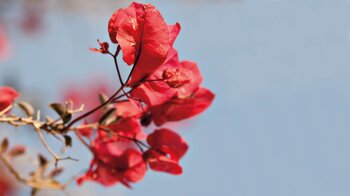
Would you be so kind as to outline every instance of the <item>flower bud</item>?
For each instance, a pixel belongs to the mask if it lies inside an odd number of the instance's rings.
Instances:
[[[189,77],[186,73],[179,69],[172,69],[168,68],[163,71],[163,75],[162,76],[164,80],[169,86],[173,88],[177,88],[182,86],[190,82],[191,81]]]

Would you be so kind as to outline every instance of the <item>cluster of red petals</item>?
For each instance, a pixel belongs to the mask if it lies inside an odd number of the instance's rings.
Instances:
[[[14,101],[19,95],[19,93],[17,91],[10,87],[0,87],[0,112],[4,110],[11,105]]]
[[[189,97],[183,99],[179,98],[174,98],[161,105],[155,106],[151,108],[152,119],[157,126],[160,126],[167,122],[174,121],[178,121],[192,117],[199,114],[207,109],[211,104],[215,96],[212,92],[205,88],[201,88],[196,91]]]
[[[123,59],[128,65],[137,64],[133,73],[130,83],[138,82],[152,73],[163,63],[177,36],[180,30],[180,26],[178,23],[174,25],[167,25],[160,13],[152,4],[142,4],[134,2],[126,8],[117,10],[112,16],[109,22],[108,27],[110,38],[113,43],[118,43],[123,53]]]
[[[120,136],[122,136],[130,138],[134,138],[138,140],[142,140],[145,139],[146,135],[144,133],[139,119],[142,115],[143,111],[142,111],[140,103],[134,100],[130,99],[129,100],[121,102],[115,104],[116,110],[116,116],[118,117],[118,121],[117,122],[110,125],[109,124],[109,129]]]
[[[152,106],[156,106],[162,104],[175,97],[181,98],[185,98],[190,97],[192,93],[198,89],[203,79],[196,63],[188,61],[179,62],[177,51],[174,49],[170,50],[164,63],[153,73],[149,77],[145,79],[145,82],[138,86],[134,88],[131,95],[138,98],[148,105]]]
[[[147,138],[147,142],[150,146],[150,148],[144,155],[145,160],[147,161],[151,169],[156,171],[165,172],[177,175],[182,173],[182,169],[180,165],[179,166],[179,161],[188,150],[188,146],[185,140],[178,134],[171,130],[163,128],[163,129],[156,130],[151,134]]]
[[[78,184],[82,184],[85,180],[90,180],[98,182],[103,185],[110,186],[119,183],[119,182],[126,186],[130,188],[130,183],[134,183],[140,181],[144,176],[146,172],[146,165],[144,161],[141,153],[137,150],[132,148],[128,148],[122,151],[119,146],[115,145],[115,143],[109,141],[105,141],[106,137],[101,137],[99,136],[92,145],[91,148],[94,154],[94,158],[91,162],[90,167],[86,174],[77,179]]]
[[[90,147],[94,156],[88,172],[78,179],[79,184],[87,180],[95,181],[107,186],[120,183],[128,187],[132,184],[142,179],[146,172],[148,166],[151,170],[178,175],[183,172],[180,161],[189,148],[185,140],[177,132],[164,128],[159,128],[147,135],[142,129],[153,122],[157,126],[161,126],[167,122],[184,120],[199,114],[210,106],[215,96],[211,91],[201,86],[203,79],[196,63],[189,61],[179,61],[178,52],[173,48],[173,44],[180,31],[180,24],[170,25],[166,24],[160,13],[153,5],[136,3],[135,2],[126,8],[117,10],[109,20],[108,29],[111,42],[118,45],[117,53],[121,50],[125,63],[133,66],[130,80],[126,81],[130,90],[126,100],[118,100],[114,102],[116,120],[104,127],[100,125],[95,139],[89,138],[92,142]],[[101,48],[92,50],[102,53],[109,53],[109,44],[99,42]],[[91,138],[92,129],[83,129],[80,134]],[[143,143],[146,138],[147,144]],[[101,116],[101,112],[96,115]]]
[[[4,196],[13,194],[14,188],[14,186],[8,178],[8,176],[4,175],[4,171],[0,171],[0,196]]]

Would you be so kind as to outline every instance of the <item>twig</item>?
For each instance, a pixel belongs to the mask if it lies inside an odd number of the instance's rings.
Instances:
[[[69,157],[62,158],[54,152],[52,148],[48,145],[44,137],[40,128],[35,128],[44,146],[50,154],[54,157],[55,161],[55,166],[57,166],[58,162],[61,160],[72,160],[77,161],[79,160]]]
[[[14,168],[7,158],[1,153],[0,154],[0,159],[2,163],[3,161],[3,163],[8,169],[11,174],[19,181],[23,183],[27,183],[27,180],[22,177]]]

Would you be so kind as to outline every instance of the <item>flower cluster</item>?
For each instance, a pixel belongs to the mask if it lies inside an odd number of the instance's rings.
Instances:
[[[0,160],[19,181],[33,188],[34,192],[41,189],[63,190],[68,185],[57,182],[56,178],[64,169],[57,167],[59,161],[66,160],[77,160],[70,157],[63,157],[48,145],[45,136],[52,135],[64,144],[65,148],[72,147],[73,139],[69,134],[75,133],[80,142],[93,154],[88,171],[77,179],[77,183],[81,184],[86,181],[94,181],[106,186],[110,186],[120,183],[130,188],[132,183],[140,181],[145,175],[148,169],[155,171],[178,175],[183,173],[180,161],[189,148],[188,144],[180,134],[163,126],[170,122],[176,122],[196,116],[206,110],[211,104],[215,96],[211,91],[201,86],[203,79],[196,62],[179,60],[178,53],[173,45],[180,31],[180,24],[168,25],[155,7],[149,4],[133,3],[125,9],[118,9],[111,17],[108,24],[108,31],[111,43],[98,41],[99,48],[91,48],[92,51],[113,57],[120,86],[114,93],[104,85],[99,85],[95,80],[93,85],[87,85],[86,91],[81,88],[72,89],[64,95],[65,103],[53,103],[49,105],[58,116],[52,118],[45,114],[45,121],[41,116],[41,112],[25,101],[13,104],[20,94],[10,87],[0,87],[0,123],[6,123],[13,126],[28,126],[34,129],[46,149],[51,155],[54,160],[55,167],[50,173],[48,169],[49,161],[43,156],[38,154],[39,167],[26,178],[19,174],[10,163],[13,157],[23,155],[25,150],[23,146],[8,148],[9,143],[6,137],[0,145]],[[126,79],[122,77],[118,61],[118,55],[122,53],[122,58],[126,65],[131,66],[130,71]],[[14,106],[18,106],[24,116],[11,111]],[[83,104],[88,111],[78,116],[76,114],[84,110]],[[72,106],[81,104],[82,106],[77,109]],[[115,51],[111,53],[111,47],[115,47]]]
[[[146,173],[147,166],[153,170],[177,175],[183,173],[179,162],[189,148],[187,142],[175,131],[161,127],[147,135],[142,127],[147,127],[153,122],[157,127],[172,121],[178,121],[190,118],[202,112],[209,107],[214,98],[214,94],[207,89],[200,86],[203,79],[196,63],[189,61],[180,61],[176,50],[173,44],[180,31],[180,24],[170,25],[166,23],[158,10],[153,5],[147,4],[133,3],[126,8],[117,10],[109,20],[108,30],[111,41],[117,48],[114,54],[109,51],[110,44],[98,41],[100,48],[95,48],[91,51],[109,54],[114,57],[121,85],[121,96],[111,96],[113,102],[103,107],[105,111],[101,118],[107,116],[112,120],[105,125],[100,123],[97,129],[97,136],[92,140],[92,128],[88,133],[85,127],[80,134],[88,137],[92,141],[89,145],[94,157],[87,172],[77,180],[79,184],[87,180],[96,181],[106,186],[113,185],[119,182],[128,187],[133,183],[140,181]],[[128,65],[133,66],[129,76],[125,82],[122,80],[116,58],[121,50],[124,62]],[[142,142],[146,138],[147,144]]]

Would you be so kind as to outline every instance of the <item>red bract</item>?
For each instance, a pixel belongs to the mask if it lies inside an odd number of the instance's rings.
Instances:
[[[212,92],[205,88],[201,88],[195,92],[192,96],[182,99],[178,98],[174,98],[165,103],[161,105],[157,106],[151,108],[152,117],[156,125],[160,126],[165,123],[169,121],[178,121],[192,117],[199,114],[208,108],[211,104],[215,96]]]
[[[93,135],[93,131],[94,131],[92,128],[88,127],[84,127],[79,129],[79,133],[83,136],[89,138]]]
[[[151,4],[142,4],[133,2],[128,8],[117,10],[112,16],[109,22],[108,27],[109,34],[112,42],[119,44],[123,53],[123,59],[128,65],[137,64],[134,70],[130,83],[137,82],[146,77],[161,65],[165,59],[168,52],[171,48],[180,30],[180,25],[178,24],[169,26],[165,22],[159,11]]]
[[[185,140],[181,136],[174,132],[168,129],[160,129],[155,131],[147,137],[147,141],[151,148],[145,153],[144,158],[148,163],[151,169],[155,170],[169,173],[174,174],[181,174],[183,169],[179,166],[178,162],[188,150],[188,146]]]
[[[143,131],[140,123],[138,119],[134,118],[122,118],[115,123],[108,126],[109,129],[114,133],[119,134],[117,135],[122,136],[130,138],[134,138],[134,137],[139,140],[143,140],[145,137],[145,135]],[[123,140],[122,137],[119,138]]]
[[[177,52],[174,48],[168,54],[166,60],[163,65],[158,68],[155,72],[146,79],[144,83],[135,88],[134,89],[131,94],[136,97],[140,99],[148,105],[153,106],[160,105],[174,97],[183,98],[190,96],[193,92],[197,90],[203,79],[196,63],[187,61],[179,62]]]
[[[9,50],[8,47],[8,42],[4,32],[3,31],[3,30],[0,25],[0,59],[2,59],[6,57],[7,57],[9,51],[7,50]]]
[[[183,173],[182,168],[179,164],[178,161],[176,161],[172,159],[167,157],[167,154],[154,150],[149,150],[144,154],[144,158],[147,162],[151,169],[155,171],[164,172],[176,175],[179,175]]]
[[[12,188],[14,187],[10,186],[12,185],[8,183],[8,179],[3,178],[5,177],[0,176],[0,196],[10,195],[10,192],[12,192]]]
[[[0,87],[0,112],[2,111],[11,105],[14,101],[19,95],[19,93],[17,91],[10,87]]]
[[[132,99],[129,99],[129,100],[121,102],[116,103],[116,115],[120,117],[127,118],[139,118],[142,114],[143,112],[140,103]]]
[[[130,183],[134,183],[140,181],[144,177],[146,170],[146,165],[142,158],[142,154],[134,149],[128,149],[118,154],[114,152],[110,151],[102,152],[98,151],[98,149],[94,149],[95,156],[91,163],[90,167],[87,173],[82,176],[77,180],[78,184],[82,184],[85,180],[90,180],[98,182],[105,186],[110,186],[115,184],[119,182],[128,187],[131,188]]]
[[[134,138],[141,140],[145,138],[145,135],[142,129],[139,119],[142,115],[142,111],[140,103],[131,99],[129,99],[129,100],[121,102],[116,103],[115,108],[116,106],[116,115],[118,119],[117,122],[113,123],[107,127],[114,133],[122,137],[119,138],[120,139],[125,140],[121,138],[123,137]]]

